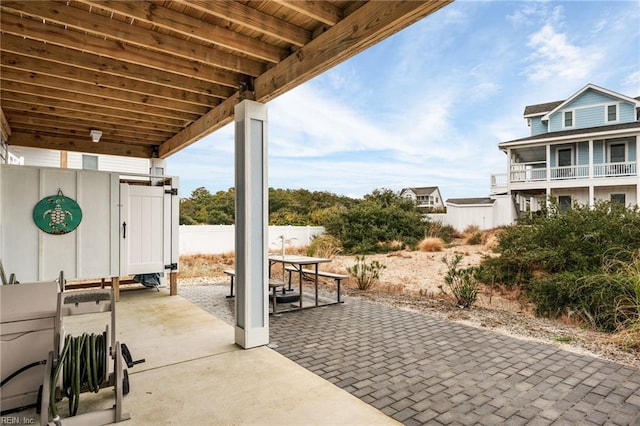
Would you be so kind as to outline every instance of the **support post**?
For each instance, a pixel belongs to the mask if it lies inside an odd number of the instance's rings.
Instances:
[[[268,277],[267,254],[268,233],[267,222],[268,209],[267,164],[267,109],[265,105],[254,101],[245,100],[235,106],[235,186],[236,194],[235,207],[236,221],[235,250],[236,256],[235,343],[246,349],[269,344],[268,316]]]

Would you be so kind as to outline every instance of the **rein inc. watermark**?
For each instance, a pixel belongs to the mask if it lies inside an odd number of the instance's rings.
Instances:
[[[0,416],[0,425],[22,425],[35,424],[35,418],[31,417],[21,416]]]

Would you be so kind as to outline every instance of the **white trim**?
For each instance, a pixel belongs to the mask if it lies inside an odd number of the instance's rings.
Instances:
[[[576,118],[575,109],[571,109],[569,110],[563,110],[561,115],[561,119],[562,129],[574,129],[576,126]],[[566,123],[566,115],[567,113],[571,113],[571,126],[567,126]]]
[[[604,121],[605,125],[619,123],[620,119],[620,104],[621,103],[617,102],[615,103],[611,103],[605,104],[604,109]],[[608,116],[608,108],[611,106],[615,106],[616,112],[616,119],[611,121],[609,121]]]

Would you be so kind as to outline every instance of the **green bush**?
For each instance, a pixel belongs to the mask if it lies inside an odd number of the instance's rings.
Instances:
[[[487,283],[502,283],[507,285],[523,287],[531,301],[536,303],[536,314],[554,317],[566,313],[572,313],[579,316],[593,328],[610,331],[620,328],[622,322],[636,327],[640,317],[640,255],[624,248],[629,247],[640,247],[640,215],[637,208],[626,208],[616,203],[601,202],[592,207],[576,205],[562,214],[553,202],[545,215],[532,218],[526,224],[508,227],[498,235],[497,257],[485,258],[482,263],[484,270],[482,280]]]
[[[355,259],[356,263],[350,267],[347,267],[347,271],[353,276],[360,290],[369,290],[379,279],[379,275],[381,270],[387,267],[383,264],[376,260],[367,263],[364,255],[361,256],[356,256]]]
[[[460,269],[459,264],[463,256],[457,253],[450,262],[447,257],[443,257],[443,262],[447,265],[448,269],[445,275],[444,280],[455,299],[458,306],[465,308],[469,308],[476,302],[480,287],[479,279],[480,267],[469,267]]]
[[[340,241],[331,235],[323,234],[314,237],[311,242],[307,248],[307,256],[313,256],[327,258],[332,258],[343,250]]]

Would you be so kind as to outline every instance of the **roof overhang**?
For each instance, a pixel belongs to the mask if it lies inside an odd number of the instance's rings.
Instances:
[[[498,148],[504,151],[509,148],[539,144],[545,144],[549,143],[604,139],[638,135],[640,132],[640,122],[634,122],[627,125],[604,126],[597,128],[589,128],[548,133],[516,140],[499,143]],[[613,129],[611,127],[618,127]]]
[[[37,1],[4,0],[0,3],[1,93],[0,108],[1,128],[10,145],[139,157],[167,157],[231,122],[236,104],[245,99],[266,102],[292,89],[445,6],[454,0],[390,1],[298,1],[294,0],[250,1],[197,0],[131,1],[101,0]],[[90,129],[102,130],[103,135],[99,143],[91,142]]]

